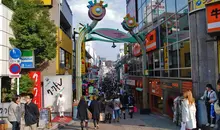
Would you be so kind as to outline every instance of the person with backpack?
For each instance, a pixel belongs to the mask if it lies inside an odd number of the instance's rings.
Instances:
[[[216,93],[211,84],[207,84],[206,87],[206,89],[203,96],[202,95],[201,99],[205,100],[206,110],[207,110],[207,114],[208,124],[207,122],[206,126],[215,127],[216,116],[214,110],[214,103],[216,102],[217,98],[217,97]]]

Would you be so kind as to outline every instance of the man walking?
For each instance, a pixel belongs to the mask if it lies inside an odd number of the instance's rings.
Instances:
[[[25,121],[25,126],[24,130],[37,130],[37,125],[39,117],[39,111],[37,105],[32,102],[33,96],[33,94],[28,94],[26,97],[25,112],[25,117],[24,115]]]

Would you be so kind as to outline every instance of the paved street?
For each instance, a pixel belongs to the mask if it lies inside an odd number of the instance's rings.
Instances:
[[[175,126],[175,124],[173,124],[171,120],[165,117],[163,117],[155,115],[135,115],[134,119],[128,119],[124,120],[123,118],[120,122],[121,123],[114,123],[110,124],[106,123],[106,124],[101,123],[100,126],[100,130],[179,130],[180,128]],[[58,130],[65,130],[69,129],[74,130],[80,130],[79,122],[77,121],[72,124],[65,127],[66,128],[61,128]],[[95,129],[94,128],[92,122],[90,122],[89,125],[89,130]]]

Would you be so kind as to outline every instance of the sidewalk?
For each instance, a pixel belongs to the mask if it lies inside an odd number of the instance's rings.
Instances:
[[[175,124],[169,119],[168,118],[155,115],[151,114],[152,115],[143,115],[135,114],[133,119],[128,118],[128,119],[125,120],[123,119],[120,120],[120,123],[110,123],[112,124],[104,123],[100,123],[100,130],[179,130],[180,128],[175,126]],[[62,127],[61,125],[60,129],[57,128],[56,130],[80,130],[80,125],[79,121],[75,121],[71,123],[73,124],[66,124]],[[93,123],[91,120],[89,123],[89,130],[94,129]]]

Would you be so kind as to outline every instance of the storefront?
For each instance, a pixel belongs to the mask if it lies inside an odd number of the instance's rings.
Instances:
[[[160,86],[160,80],[158,79],[150,79],[149,86],[150,91],[149,89],[150,96],[149,98],[150,104],[150,108],[152,112],[163,113],[163,92]]]

